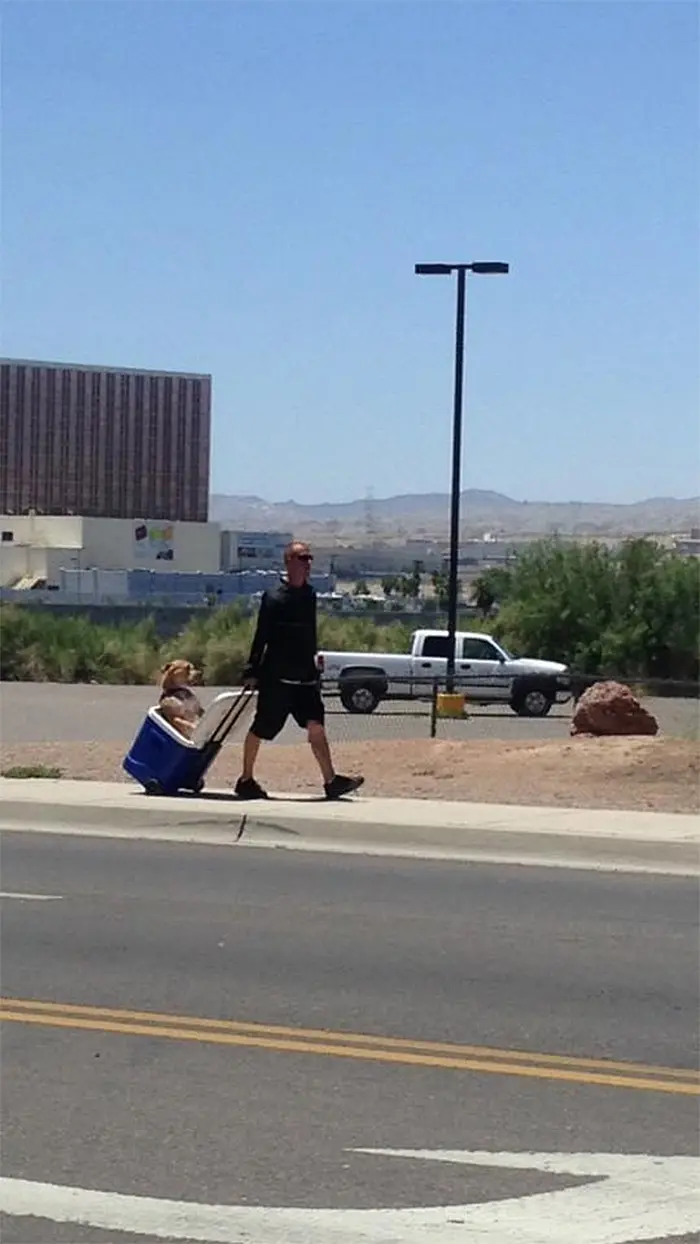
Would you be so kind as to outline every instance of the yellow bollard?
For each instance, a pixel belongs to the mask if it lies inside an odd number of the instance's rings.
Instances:
[[[437,694],[437,716],[441,718],[463,718],[465,711],[465,695],[462,693],[445,693]]]

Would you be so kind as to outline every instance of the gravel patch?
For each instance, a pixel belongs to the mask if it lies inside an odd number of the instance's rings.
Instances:
[[[525,741],[474,740],[460,741],[417,739],[341,742],[334,745],[335,762],[339,771],[364,773],[366,795],[508,804],[694,813],[700,812],[700,751],[693,741],[659,737]],[[0,754],[3,771],[15,765],[39,764],[58,767],[66,778],[113,781],[129,780],[120,768],[126,745],[107,741],[70,742],[5,745]],[[319,788],[319,775],[307,744],[262,746],[257,776],[271,790],[300,793]],[[239,773],[240,743],[226,744],[209,772],[208,786],[230,788]]]

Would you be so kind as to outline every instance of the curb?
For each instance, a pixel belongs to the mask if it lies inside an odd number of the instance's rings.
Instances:
[[[281,797],[259,804],[238,804],[225,793],[210,792],[204,797],[149,797],[127,785],[45,780],[35,785],[6,779],[0,782],[0,827],[6,831],[44,832],[187,842],[215,845],[236,845],[508,863],[533,864],[700,876],[700,848],[697,817],[680,814],[629,813],[560,808],[535,808],[425,801],[356,799],[329,804],[325,799]]]
[[[599,835],[580,835],[531,830],[504,830],[472,825],[458,829],[428,825],[423,832],[383,823],[359,825],[348,821],[333,821],[332,833],[308,822],[301,833],[298,825],[261,816],[247,821],[241,830],[239,840],[242,844],[293,848],[349,850],[371,854],[388,854],[513,864],[533,864],[629,871],[659,871],[682,875],[700,875],[700,860],[697,847],[690,843],[628,839]]]

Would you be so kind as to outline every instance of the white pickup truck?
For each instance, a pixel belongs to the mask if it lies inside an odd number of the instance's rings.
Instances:
[[[458,632],[456,636],[455,681],[457,689],[464,692],[468,701],[476,704],[507,703],[519,716],[544,717],[555,702],[566,702],[571,696],[571,686],[567,666],[555,661],[514,657],[491,636],[481,633]],[[429,699],[436,679],[444,686],[447,664],[448,632],[434,630],[419,630],[413,633],[411,654],[321,652],[322,683],[337,683],[341,702],[350,713],[372,713],[382,699]]]

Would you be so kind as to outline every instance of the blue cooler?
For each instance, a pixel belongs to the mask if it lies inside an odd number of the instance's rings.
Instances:
[[[191,738],[186,738],[163,718],[155,706],[150,709],[122,765],[123,769],[142,786],[148,794],[174,795],[181,791],[198,793],[203,789],[205,775],[225,740],[236,726],[241,726],[252,712],[255,694],[249,691],[221,693],[210,705],[198,723]]]

